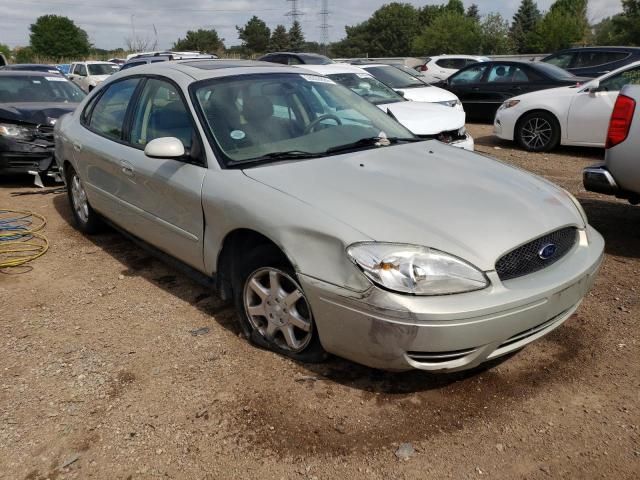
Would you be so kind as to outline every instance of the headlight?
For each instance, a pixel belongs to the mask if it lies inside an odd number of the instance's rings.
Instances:
[[[22,140],[31,139],[34,133],[34,129],[20,125],[0,123],[0,136],[8,137]]]
[[[426,247],[409,245],[372,242],[363,242],[351,245],[347,250],[348,255],[363,271],[368,278],[381,287],[397,292],[418,295],[440,295],[467,292],[482,289],[489,285],[487,278],[481,271],[463,260],[443,252]]]
[[[436,102],[433,103],[435,103],[446,106],[451,107],[455,107],[459,105],[461,105],[461,103],[459,99],[456,99],[452,100]]]
[[[506,109],[511,108],[519,104],[520,102],[520,100],[507,100],[501,105],[500,109]]]
[[[459,136],[466,136],[467,132],[466,127],[464,126],[460,128],[457,133],[458,133]]]

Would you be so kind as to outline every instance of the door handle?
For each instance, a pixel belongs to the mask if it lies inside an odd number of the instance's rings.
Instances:
[[[134,175],[134,170],[133,165],[126,161],[121,161],[120,163],[122,172],[127,176],[133,177]]]
[[[80,143],[74,142],[73,145],[73,149],[78,153],[82,151],[82,145]]]

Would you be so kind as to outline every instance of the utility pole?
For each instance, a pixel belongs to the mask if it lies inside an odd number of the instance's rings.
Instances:
[[[285,15],[291,17],[292,24],[297,21],[299,22],[299,18],[303,15],[304,15],[300,8],[299,7],[299,0],[285,0],[289,3],[291,3],[291,9]]]
[[[329,42],[329,30],[330,26],[328,22],[329,20],[329,11],[328,0],[321,0],[321,9],[319,13],[321,20],[319,28],[321,29],[321,43],[323,52],[326,56]]]

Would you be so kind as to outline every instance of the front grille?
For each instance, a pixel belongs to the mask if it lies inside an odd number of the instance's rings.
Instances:
[[[417,135],[421,138],[426,140],[429,139],[433,139],[438,140],[444,143],[450,143],[466,139],[466,134],[460,134],[458,130],[452,130],[448,131],[443,131],[439,133],[430,135]]]
[[[538,238],[522,246],[515,249],[501,257],[496,263],[496,271],[500,279],[503,281],[523,276],[538,271],[547,267],[559,260],[569,252],[576,243],[578,236],[578,232],[576,228],[572,227],[567,227]],[[541,258],[540,251],[550,244],[555,245],[555,253],[550,257],[546,259]]]

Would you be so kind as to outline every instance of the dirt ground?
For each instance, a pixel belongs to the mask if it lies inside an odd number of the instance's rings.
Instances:
[[[32,188],[28,181],[4,180],[0,183],[0,208],[28,209],[46,215],[51,250],[27,271],[0,274],[0,479],[243,479],[438,479],[445,478],[548,479],[631,479],[640,477],[640,208],[616,199],[584,192],[580,169],[603,158],[602,150],[562,149],[552,154],[527,154],[491,137],[489,125],[470,125],[479,150],[542,175],[570,190],[581,200],[593,225],[607,238],[607,256],[595,286],[578,311],[563,327],[492,368],[464,374],[436,375],[414,372],[390,375],[335,358],[320,366],[305,366],[251,346],[237,334],[233,309],[221,303],[214,295],[163,264],[114,231],[88,238],[73,230],[66,195]],[[401,443],[410,443],[414,451],[408,460],[399,460],[395,454]]]

